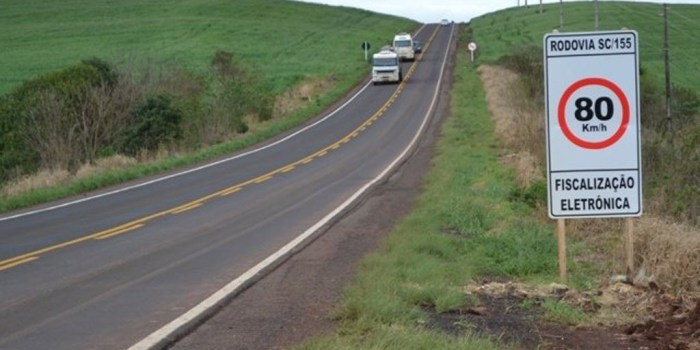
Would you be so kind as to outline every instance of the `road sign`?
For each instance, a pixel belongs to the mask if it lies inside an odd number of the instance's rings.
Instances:
[[[472,63],[474,60],[474,53],[477,49],[477,44],[474,42],[469,42],[467,46],[467,47],[470,52],[470,59]]]
[[[545,92],[549,217],[554,218],[619,217],[641,216],[642,210],[641,140],[640,135],[638,60],[638,34],[634,31],[621,31],[547,34],[544,38]]]
[[[364,41],[361,45],[362,49],[364,50],[364,54],[365,60],[366,62],[368,59],[368,52],[371,46],[369,42],[368,41]]]

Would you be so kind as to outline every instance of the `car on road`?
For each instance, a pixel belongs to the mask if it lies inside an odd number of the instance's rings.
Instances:
[[[447,19],[442,19],[440,23],[440,25],[444,26],[448,26],[450,23],[451,22]]]
[[[417,53],[422,53],[422,49],[423,45],[421,41],[415,40],[413,40],[413,44],[414,52]]]

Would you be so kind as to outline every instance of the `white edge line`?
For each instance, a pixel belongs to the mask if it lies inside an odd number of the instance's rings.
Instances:
[[[454,33],[454,27],[452,31],[443,62],[430,107],[418,131],[414,136],[410,143],[396,159],[376,177],[362,187],[339,206],[301,234],[271,255],[241,275],[185,313],[128,348],[128,350],[148,350],[161,348],[172,341],[171,336],[176,335],[179,331],[187,328],[191,323],[195,323],[209,311],[220,305],[238,292],[252,279],[258,274],[281,259],[292,253],[294,249],[346,209],[370,188],[382,180],[413,148],[422,134],[434,109],[437,99]]]
[[[184,171],[172,174],[134,185],[122,188],[108,192],[72,201],[49,207],[20,213],[10,216],[0,218],[0,222],[17,218],[54,210],[84,202],[112,195],[149,185],[177,177],[202,170],[211,167],[238,159],[264,150],[275,146],[290,139],[295,136],[312,128],[330,118],[351,102],[370,85],[368,81],[363,88],[358,91],[348,100],[336,109],[321,119],[281,139],[267,145],[227,158]]]
[[[270,144],[227,158],[184,171],[158,178],[145,182],[104,193],[79,199],[53,206],[20,213],[5,217],[0,217],[0,222],[44,212],[50,211],[69,206],[92,200],[116,194],[156,183],[198,171],[247,156],[275,146],[290,139],[295,136],[304,132],[327,120],[345,107],[364,91],[370,85],[369,81],[349,99],[340,106],[319,120],[285,137]],[[425,24],[415,32],[417,34],[425,28]]]

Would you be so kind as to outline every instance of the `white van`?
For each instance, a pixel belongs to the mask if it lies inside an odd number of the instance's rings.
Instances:
[[[398,55],[401,60],[414,60],[415,54],[413,41],[411,35],[407,33],[400,33],[394,36],[393,47],[395,51]]]
[[[403,77],[398,55],[394,52],[384,48],[383,50],[373,55],[372,60],[372,83],[375,85],[381,82],[401,82]]]

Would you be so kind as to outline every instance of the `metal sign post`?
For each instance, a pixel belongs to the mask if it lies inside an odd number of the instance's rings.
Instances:
[[[361,46],[364,51],[364,56],[366,62],[368,59],[368,52],[371,46],[369,42],[368,41],[364,41]]]

